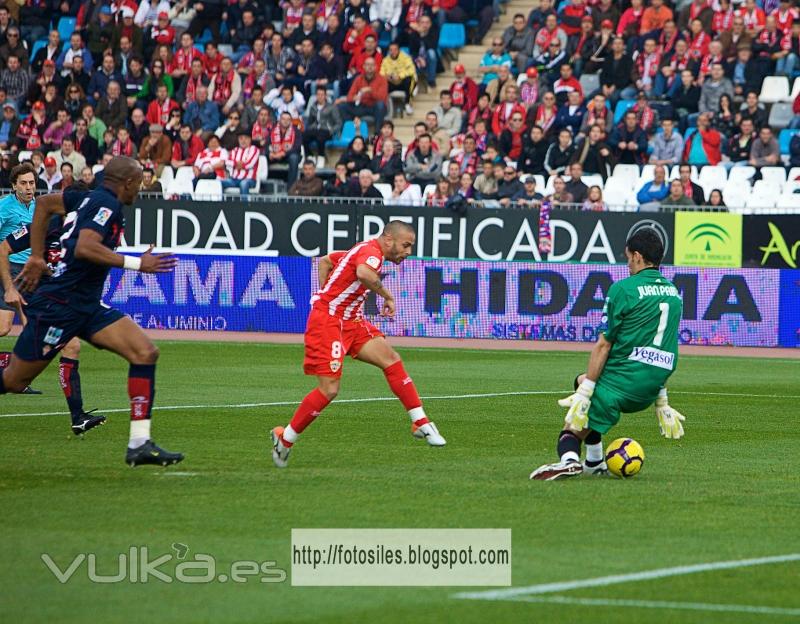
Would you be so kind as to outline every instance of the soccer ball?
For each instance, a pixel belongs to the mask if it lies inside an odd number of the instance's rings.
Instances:
[[[616,476],[624,478],[633,477],[640,471],[644,461],[645,455],[642,447],[638,442],[630,438],[618,438],[608,446],[606,454],[606,461],[609,471]]]

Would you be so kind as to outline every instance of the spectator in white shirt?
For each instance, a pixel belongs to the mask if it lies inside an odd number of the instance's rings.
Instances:
[[[385,202],[387,205],[408,206],[420,206],[423,204],[419,186],[410,184],[405,173],[397,173],[394,178],[394,188],[390,199]]]
[[[259,156],[259,149],[252,144],[252,139],[249,132],[242,130],[238,136],[239,147],[233,149],[228,156],[227,164],[228,172],[226,178],[221,181],[223,189],[232,188],[238,188],[242,197],[247,197],[251,189],[256,186],[256,179]]]

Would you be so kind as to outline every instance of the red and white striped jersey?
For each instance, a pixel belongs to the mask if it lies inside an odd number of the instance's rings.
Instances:
[[[236,147],[229,153],[228,164],[231,178],[240,180],[245,179],[255,180],[256,178],[258,163],[260,154],[259,147],[252,145],[247,148]],[[235,163],[242,163],[245,168],[239,169],[235,168]]]
[[[204,148],[197,157],[194,164],[202,173],[206,173],[215,172],[218,178],[224,178],[224,169],[213,169],[211,164],[220,160],[227,161],[228,157],[228,152],[223,147],[215,150]]]
[[[327,312],[330,316],[335,316],[344,320],[363,319],[363,306],[368,290],[357,278],[357,267],[363,263],[378,273],[382,265],[384,258],[377,240],[359,243],[346,252],[333,252],[328,255],[334,263],[334,267],[323,287],[312,296],[311,303],[314,309]]]

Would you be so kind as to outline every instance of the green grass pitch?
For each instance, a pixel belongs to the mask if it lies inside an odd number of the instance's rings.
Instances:
[[[407,417],[398,401],[333,404],[300,439],[284,472],[274,468],[268,454],[267,431],[288,421],[293,407],[223,407],[231,404],[298,401],[313,383],[301,374],[302,347],[278,345],[162,343],[152,435],[158,443],[188,455],[183,464],[169,469],[124,466],[129,416],[123,411],[110,413],[107,425],[78,440],[69,432],[67,415],[0,417],[0,506],[3,528],[0,543],[0,622],[405,622],[605,622],[625,620],[653,623],[786,622],[800,618],[800,561],[725,570],[549,594],[544,602],[458,600],[453,594],[482,588],[292,588],[290,583],[89,583],[85,562],[68,583],[60,585],[39,557],[45,552],[63,567],[79,553],[96,553],[99,574],[113,573],[117,556],[133,546],[147,546],[151,553],[170,553],[173,542],[187,544],[192,552],[212,554],[220,567],[236,560],[272,561],[290,570],[290,528],[456,528],[512,528],[514,587],[702,563],[798,552],[800,489],[796,460],[800,441],[797,404],[800,361],[683,356],[670,384],[671,404],[687,416],[686,437],[678,442],[661,439],[653,410],[625,417],[606,440],[629,435],[642,443],[647,459],[640,475],[628,481],[586,477],[558,483],[530,482],[529,471],[552,458],[563,410],[555,404],[587,362],[587,354],[428,349],[402,349],[402,355],[423,396],[542,391],[556,394],[427,400],[425,407],[449,442],[442,450],[412,439]],[[81,367],[86,408],[126,408],[126,363],[86,346]],[[54,365],[34,384],[45,396],[0,396],[0,415],[65,410]],[[341,399],[391,396],[379,370],[347,360]],[[646,606],[648,601],[768,607],[776,611],[714,611]],[[159,406],[221,406],[159,410]]]

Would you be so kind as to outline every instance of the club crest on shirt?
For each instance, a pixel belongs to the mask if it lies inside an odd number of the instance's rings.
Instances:
[[[18,240],[20,239],[28,233],[28,229],[27,226],[23,225],[23,226],[16,230],[12,233],[14,240]]]
[[[93,221],[101,226],[105,226],[105,225],[114,212],[110,209],[104,207],[99,209],[97,213],[93,219]]]
[[[335,373],[339,370],[341,366],[341,362],[338,360],[331,360],[329,364],[330,368],[333,373]]]
[[[374,256],[369,256],[366,260],[366,264],[372,268],[376,270],[381,266],[381,261],[378,257]]]

